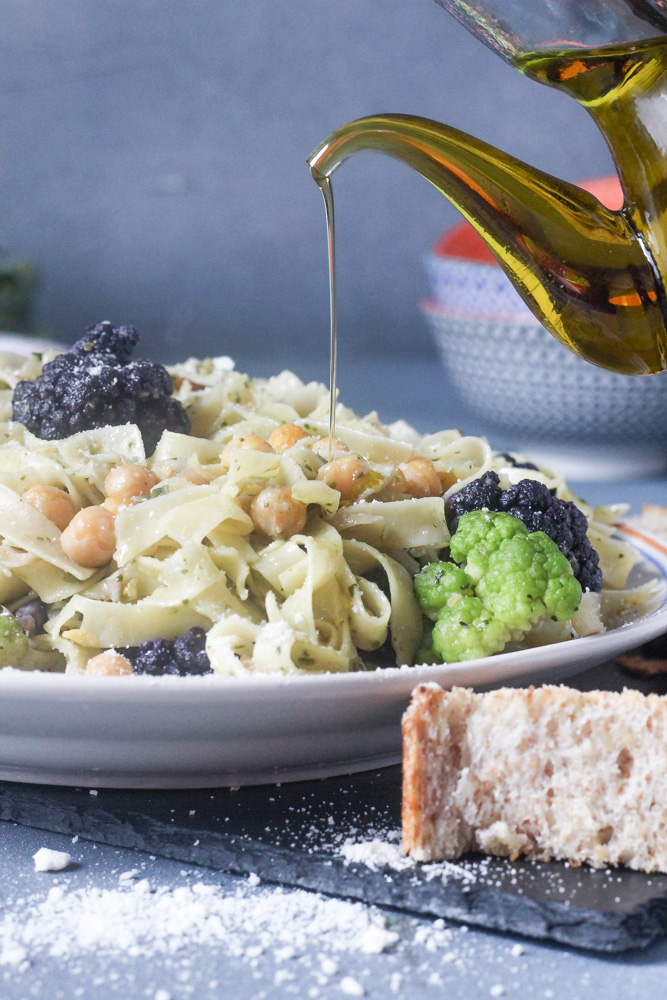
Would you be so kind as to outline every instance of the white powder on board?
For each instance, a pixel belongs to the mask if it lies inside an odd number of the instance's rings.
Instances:
[[[394,835],[390,834],[387,840],[376,838],[366,841],[347,841],[340,846],[339,853],[347,864],[352,863],[363,864],[375,871],[388,868],[397,871],[419,868],[421,874],[427,882],[437,878],[444,882],[452,879],[471,884],[487,874],[490,866],[490,859],[482,859],[472,864],[468,863],[464,865],[446,861],[419,865],[412,859],[402,854],[400,845]]]
[[[377,870],[384,867],[389,867],[395,870],[402,870],[415,866],[410,858],[402,856],[399,844],[377,839],[357,842],[348,841],[341,846],[340,853],[347,863],[354,862],[364,864],[373,870]]]
[[[397,942],[399,935],[387,930],[383,916],[361,904],[323,897],[301,890],[274,889],[269,892],[251,892],[243,885],[228,893],[217,886],[200,883],[172,888],[151,889],[146,879],[136,882],[121,877],[118,888],[90,888],[69,890],[57,885],[41,898],[35,896],[21,906],[9,905],[0,919],[0,964],[17,966],[38,952],[64,961],[90,953],[124,953],[130,957],[172,955],[187,945],[224,948],[230,955],[245,956],[250,945],[260,954],[270,949],[277,960],[285,961],[317,940],[319,945],[335,952],[379,953]]]
[[[137,868],[115,871],[116,882],[103,887],[80,883],[85,867],[80,865],[73,886],[66,876],[46,891],[43,879],[35,878],[36,891],[25,892],[25,884],[6,894],[0,909],[0,982],[26,976],[25,987],[37,974],[52,967],[53,959],[77,975],[105,961],[117,979],[125,962],[128,977],[142,960],[172,977],[166,990],[159,981],[146,994],[147,1000],[180,1000],[201,995],[206,983],[198,978],[197,963],[192,961],[192,949],[241,962],[250,980],[262,980],[264,987],[256,997],[270,997],[277,989],[309,998],[328,996],[376,996],[378,980],[371,973],[386,976],[385,995],[399,995],[407,981],[442,986],[478,969],[481,942],[467,939],[466,928],[448,926],[443,919],[415,922],[398,915],[386,917],[382,911],[364,904],[326,897],[304,890],[257,885],[257,877],[207,885],[204,872],[180,871],[187,883],[175,886],[156,886]],[[494,977],[486,982],[486,995],[498,986],[498,958],[494,958]],[[519,947],[507,946],[506,957],[515,962]],[[217,989],[217,980],[210,980],[207,989]]]

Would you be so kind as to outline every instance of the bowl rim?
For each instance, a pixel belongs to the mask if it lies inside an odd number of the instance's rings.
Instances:
[[[470,260],[470,259],[451,254],[438,254],[432,251],[427,251],[423,254],[424,258],[430,263],[435,264],[439,267],[453,265],[473,271],[482,270],[495,274],[504,273],[501,266],[498,262]]]
[[[500,310],[493,311],[452,306],[447,306],[433,299],[422,298],[419,303],[420,310],[427,316],[445,319],[465,320],[475,322],[494,322],[542,328],[548,333],[542,322],[525,305],[523,310],[511,311]]]

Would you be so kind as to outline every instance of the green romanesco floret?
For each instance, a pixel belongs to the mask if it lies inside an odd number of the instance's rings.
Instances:
[[[506,540],[518,536],[525,536],[529,533],[521,521],[506,513],[478,510],[466,514],[460,517],[457,529],[451,539],[450,548],[451,557],[456,563],[463,564],[466,572],[476,585],[487,572],[489,559]]]
[[[489,558],[487,572],[478,584],[477,592],[489,611],[511,628],[527,632],[533,624],[546,615],[560,621],[567,621],[577,609],[581,599],[581,586],[574,577],[570,563],[553,542],[544,532],[538,531],[523,536],[519,535],[506,539]]]
[[[422,614],[435,622],[442,608],[452,594],[473,595],[472,581],[463,569],[453,563],[443,562],[437,562],[426,565],[415,578],[414,583],[415,594]]]
[[[29,647],[28,636],[14,616],[3,610],[0,614],[0,667],[11,666],[17,666],[22,658],[27,654]]]
[[[510,640],[517,641],[545,616],[566,622],[576,610],[581,600],[581,586],[574,577],[570,563],[559,551],[555,543],[543,532],[529,533],[521,521],[503,512],[475,511],[461,516],[451,541],[450,554],[459,566],[445,562],[428,564],[415,578],[415,591],[422,614],[436,622],[432,635],[433,650],[447,662],[474,659],[501,651]]]
[[[456,662],[486,657],[503,649],[512,636],[510,629],[499,619],[493,616],[477,596],[462,596],[454,595],[441,611],[433,630],[432,642],[434,651],[446,662]]]
[[[442,658],[435,650],[433,644],[433,623],[425,618],[422,639],[415,654],[414,662],[420,664],[436,665],[442,662]]]

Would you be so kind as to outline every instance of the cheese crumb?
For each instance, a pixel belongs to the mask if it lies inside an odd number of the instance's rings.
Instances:
[[[297,954],[295,949],[290,944],[283,947],[276,949],[274,953],[274,957],[277,962],[292,960]]]
[[[367,954],[380,954],[393,946],[399,940],[399,936],[396,932],[389,931],[377,925],[371,925],[363,936],[360,943],[360,950]]]
[[[0,953],[0,965],[8,965],[17,967],[23,965],[27,960],[28,954],[25,948],[11,941],[3,943]]]
[[[355,979],[351,977],[344,977],[340,982],[340,990],[347,995],[359,997],[363,996],[365,991],[362,985]]]
[[[61,871],[68,867],[72,862],[72,858],[68,853],[56,851],[45,848],[40,848],[33,856],[35,871],[40,872],[50,872]]]
[[[326,955],[321,961],[320,967],[323,974],[328,977],[336,975],[339,971],[339,967],[337,962]]]

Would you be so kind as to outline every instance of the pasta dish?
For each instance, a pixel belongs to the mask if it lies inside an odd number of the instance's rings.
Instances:
[[[502,618],[507,633],[498,650],[561,641],[610,628],[650,611],[658,600],[658,584],[628,588],[628,578],[638,554],[613,531],[623,507],[590,508],[574,496],[561,476],[514,455],[496,454],[485,440],[450,429],[423,435],[402,421],[386,426],[375,413],[360,417],[340,403],[336,409],[336,441],[328,442],[329,392],[324,385],[303,382],[289,370],[269,379],[253,379],[236,371],[229,358],[191,360],[170,367],[172,398],[188,416],[181,429],[158,429],[150,443],[141,422],[106,423],[57,437],[40,436],[21,415],[18,385],[36,386],[55,354],[26,358],[5,354],[0,357],[0,599],[6,611],[2,664],[79,673],[199,673],[211,670],[220,674],[338,672],[438,660],[437,644],[428,640],[435,620],[414,581],[428,566],[451,567],[452,499],[471,484],[487,483],[502,497],[525,481],[584,514],[600,587],[581,585],[568,615],[532,614],[525,628],[504,617],[476,581],[469,556],[464,570],[473,581],[446,597],[448,609],[478,598]],[[87,360],[86,378],[102,378],[95,349]]]

